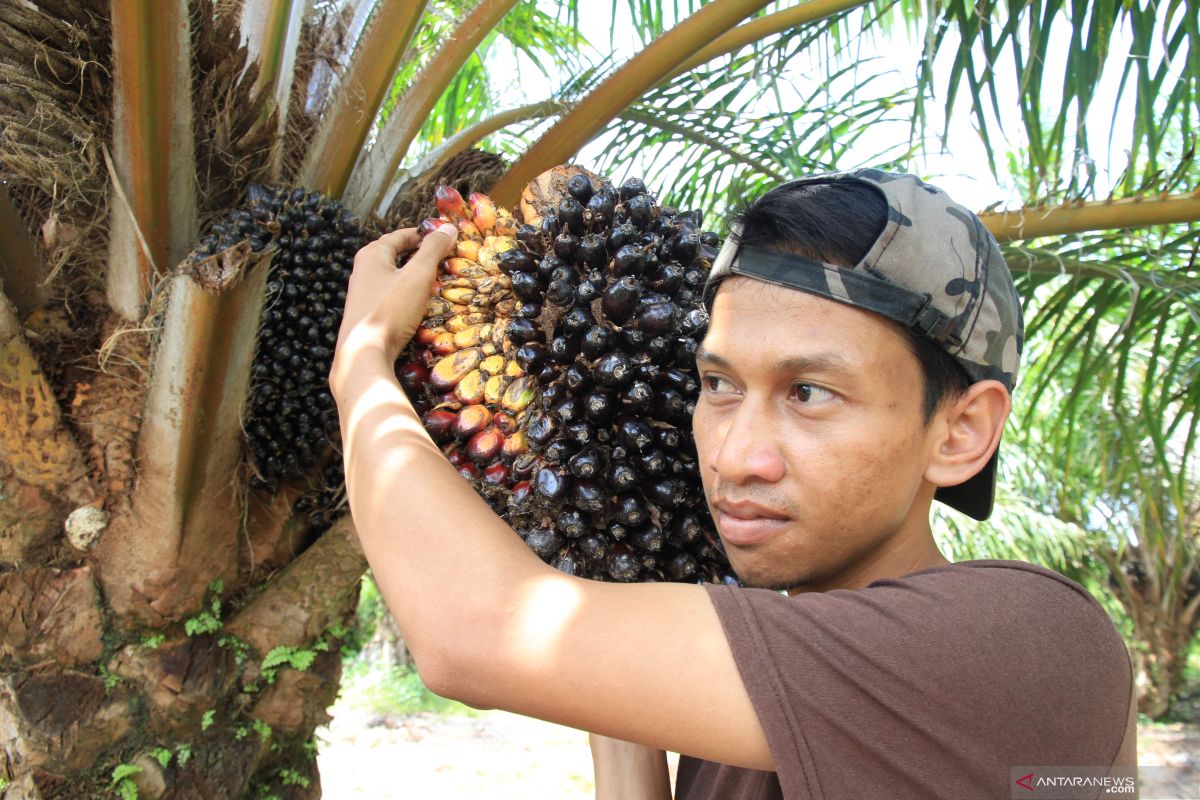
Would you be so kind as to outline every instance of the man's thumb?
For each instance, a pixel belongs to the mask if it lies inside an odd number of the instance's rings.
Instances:
[[[451,252],[457,241],[458,229],[454,224],[448,222],[442,224],[435,230],[425,236],[422,242],[418,252],[427,251],[438,260],[444,258]]]

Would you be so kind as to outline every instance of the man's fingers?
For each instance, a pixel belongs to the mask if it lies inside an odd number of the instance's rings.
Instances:
[[[367,244],[357,252],[354,261],[354,272],[361,274],[368,271],[372,274],[382,274],[395,271],[397,257],[402,253],[416,249],[421,240],[416,228],[406,228],[390,232]]]
[[[391,232],[380,237],[376,242],[385,248],[390,249],[392,262],[400,254],[416,249],[421,241],[417,228],[403,228]]]
[[[452,224],[446,223],[436,230],[425,235],[419,247],[403,266],[403,271],[407,273],[416,272],[423,273],[428,272],[430,281],[432,280],[437,266],[452,250],[457,239],[457,228]]]
[[[443,223],[438,229],[426,235],[417,253],[422,255],[428,252],[437,262],[449,255],[457,240],[458,230],[456,226],[451,223]]]

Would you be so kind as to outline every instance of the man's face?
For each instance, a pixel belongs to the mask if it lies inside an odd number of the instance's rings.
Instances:
[[[922,415],[921,367],[897,329],[883,318],[847,305],[743,277],[725,279],[716,295],[710,326],[697,360],[702,388],[693,421],[706,498],[734,570],[748,585],[785,588],[834,584],[864,569],[913,537],[928,536],[928,508],[934,489],[922,476],[935,443]]]

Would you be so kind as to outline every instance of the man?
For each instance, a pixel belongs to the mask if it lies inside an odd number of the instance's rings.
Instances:
[[[769,192],[742,214],[710,277],[711,322],[697,359],[702,389],[693,424],[707,500],[733,567],[748,587],[596,583],[559,574],[533,556],[443,460],[393,377],[392,363],[420,321],[427,288],[455,232],[429,234],[404,269],[393,268],[398,254],[418,247],[415,231],[397,231],[364,248],[356,259],[331,383],[341,414],[350,504],[364,550],[427,685],[476,706],[498,707],[595,732],[598,794],[605,797],[667,797],[663,749],[682,753],[677,797],[694,798],[1008,797],[1013,767],[1027,765],[1130,766],[1135,762],[1131,667],[1123,643],[1102,609],[1082,589],[1052,572],[1016,562],[947,563],[932,539],[928,518],[934,496],[980,519],[991,513],[997,442],[1010,408],[1022,333],[1017,297],[996,244],[974,215],[918,179],[870,170],[792,182]]]

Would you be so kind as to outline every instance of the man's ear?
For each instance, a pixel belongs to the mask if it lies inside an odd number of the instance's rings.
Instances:
[[[1003,384],[993,379],[972,383],[963,394],[939,407],[935,420],[938,431],[924,477],[937,487],[958,485],[973,477],[985,466],[998,445],[1004,425],[1011,408],[1011,396]]]

